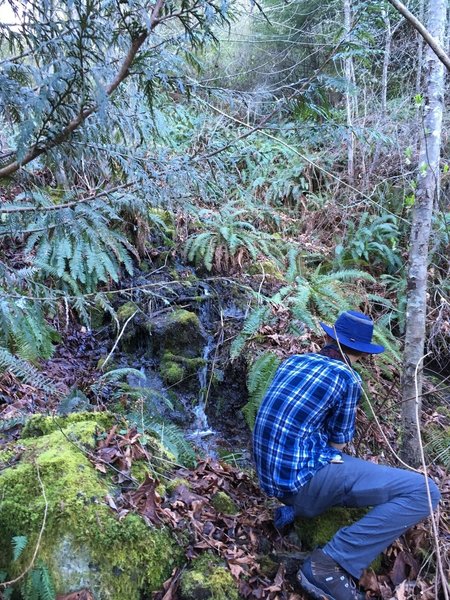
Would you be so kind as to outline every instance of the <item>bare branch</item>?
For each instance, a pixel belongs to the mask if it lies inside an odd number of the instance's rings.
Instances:
[[[446,68],[450,71],[450,58],[439,43],[424,26],[408,9],[403,3],[398,0],[389,0],[390,4],[401,14],[402,14],[409,23],[415,28]]]

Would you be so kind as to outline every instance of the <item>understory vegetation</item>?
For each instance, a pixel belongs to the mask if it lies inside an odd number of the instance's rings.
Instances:
[[[123,494],[147,480],[130,467],[145,454],[145,470],[164,481],[175,468],[196,466],[204,449],[185,430],[199,405],[216,429],[239,435],[221,452],[233,466],[250,470],[249,435],[262,397],[280,361],[291,353],[317,351],[322,343],[320,322],[332,323],[344,309],[361,310],[376,321],[375,339],[387,352],[361,366],[365,387],[353,451],[374,459],[382,453],[394,465],[403,434],[399,404],[403,345],[407,316],[409,235],[421,171],[419,152],[425,113],[423,42],[389,3],[352,0],[347,28],[342,1],[297,0],[287,4],[266,0],[260,5],[211,0],[179,1],[107,0],[0,0],[0,131],[0,452],[0,473],[12,465],[7,445],[17,442],[34,412],[62,419],[73,413],[107,413],[112,420],[96,442],[110,447],[127,435],[130,463],[94,460],[92,447],[83,448],[99,472],[111,475]],[[442,158],[429,249],[424,393],[421,431],[426,463],[433,476],[447,482],[450,468],[450,304],[450,225],[448,164]],[[373,596],[432,599],[434,587],[444,593],[428,531],[423,540],[387,553],[378,586],[400,553],[414,551],[416,589],[400,591],[394,579],[382,593],[371,586]],[[50,573],[37,554],[19,581],[0,589],[0,597],[45,600],[56,597]],[[23,552],[31,560],[33,548],[24,531],[13,531],[6,543],[10,563],[0,556],[0,578],[13,581]],[[276,590],[275,575],[238,588],[271,600],[299,599],[291,587]],[[449,574],[449,483],[443,483],[444,504],[438,527],[445,573]],[[137,501],[133,508],[151,522],[149,510]],[[218,585],[214,600],[235,597]],[[443,135],[441,156],[448,156],[448,138]],[[423,15],[423,4],[413,1],[410,8]]]

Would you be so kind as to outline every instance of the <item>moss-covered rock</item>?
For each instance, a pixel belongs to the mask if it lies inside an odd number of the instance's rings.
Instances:
[[[183,309],[179,309],[159,319],[157,319],[149,323],[152,336],[154,336],[159,343],[161,354],[168,352],[178,356],[183,356],[187,358],[193,358],[201,356],[205,341],[205,337],[198,317],[196,313]]]
[[[57,431],[62,432],[69,438],[74,434],[77,441],[92,446],[94,440],[93,436],[96,430],[104,430],[112,426],[113,422],[113,417],[110,413],[104,412],[81,412],[79,413],[72,413],[63,417],[55,415],[49,416],[38,414],[33,415],[26,423],[21,434],[22,438],[38,437],[50,434]]]
[[[301,541],[303,550],[312,550],[318,546],[322,546],[329,542],[338,530],[352,524],[361,518],[368,512],[368,508],[356,508],[334,507],[314,518],[297,518],[295,522],[295,531]],[[371,566],[375,571],[379,570],[381,563],[381,556],[373,561]]]
[[[58,593],[66,593],[85,587],[93,591],[97,600],[138,600],[141,596],[159,588],[180,558],[180,549],[167,530],[149,527],[139,515],[129,514],[120,521],[104,500],[107,494],[114,494],[110,480],[95,469],[87,457],[86,445],[93,445],[95,434],[106,425],[100,414],[71,414],[67,419],[33,418],[25,430],[26,437],[7,449],[8,454],[16,452],[16,460],[14,464],[0,472],[0,538],[6,546],[13,536],[26,535],[29,543],[19,561],[7,564],[12,555],[11,548],[6,548],[0,559],[3,563],[0,567],[6,569],[11,577],[18,574],[29,561],[34,550],[47,506],[47,516],[37,558],[44,562],[52,576]]]
[[[250,275],[263,275],[265,276],[270,275],[281,280],[283,278],[283,274],[277,266],[273,263],[269,261],[265,261],[261,262],[255,261],[248,266],[247,271]]]
[[[362,517],[367,511],[366,509],[334,507],[316,517],[312,518],[297,518],[295,522],[295,528],[302,542],[302,545],[305,550],[311,550],[318,546],[323,546],[333,537],[338,530],[353,523]]]
[[[239,600],[239,596],[236,584],[230,572],[219,558],[209,553],[206,553],[193,561],[191,567],[183,573],[180,587],[182,600]]]
[[[219,512],[230,515],[237,515],[240,511],[239,509],[232,499],[226,493],[222,491],[218,491],[211,499],[211,503],[214,508]]]
[[[137,312],[139,311],[138,306],[133,302],[127,302],[119,307],[116,314],[120,323],[124,322]]]
[[[160,373],[163,380],[167,385],[175,385],[183,381],[184,388],[185,387],[190,388],[190,381],[184,381],[186,379],[193,375],[205,364],[205,360],[201,357],[195,358],[188,358],[184,356],[175,355],[168,351],[164,353],[160,366]]]

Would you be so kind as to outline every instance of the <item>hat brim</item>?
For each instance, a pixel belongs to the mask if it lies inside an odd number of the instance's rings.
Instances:
[[[349,348],[357,351],[366,353],[371,354],[378,354],[384,352],[385,348],[383,346],[370,343],[366,343],[362,342],[354,341],[344,335],[341,335],[337,338],[335,329],[321,322],[319,322],[320,325],[325,332],[333,339],[338,341]]]

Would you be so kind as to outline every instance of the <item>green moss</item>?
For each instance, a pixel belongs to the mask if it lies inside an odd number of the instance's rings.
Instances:
[[[22,432],[22,438],[37,437],[49,434],[58,431],[65,430],[65,434],[70,436],[75,430],[79,440],[85,443],[93,443],[94,439],[94,435],[97,428],[106,429],[112,426],[113,422],[113,416],[105,412],[81,412],[79,413],[72,413],[66,416],[48,416],[40,414],[33,415],[27,422]]]
[[[187,480],[179,477],[173,479],[166,484],[166,490],[169,494],[173,492],[177,487],[182,486],[183,486],[189,489],[190,487],[190,482]]]
[[[230,515],[235,515],[239,513],[239,509],[231,498],[223,491],[218,491],[211,499],[211,503],[214,508],[219,512]]]
[[[198,317],[195,313],[183,309],[179,309],[170,314],[168,317],[164,333],[165,337],[164,344],[165,350],[171,352],[175,355],[184,356],[189,358],[198,357],[203,347],[204,339],[201,329],[201,325]]]
[[[132,302],[128,302],[119,307],[116,314],[119,321],[120,322],[124,322],[128,319],[136,312],[139,310],[137,305]]]
[[[297,518],[295,522],[295,527],[302,543],[302,547],[306,550],[312,550],[316,547],[326,545],[337,532],[341,528],[352,524],[361,518],[367,513],[369,509],[363,508],[352,508],[334,507],[314,518]],[[382,554],[374,560],[370,566],[377,573],[381,568]]]
[[[150,471],[150,467],[147,461],[143,460],[136,460],[132,462],[131,471],[131,476],[140,484],[144,482],[146,478]]]
[[[205,364],[205,360],[202,358],[191,358],[179,355],[176,355],[167,350],[164,354],[160,364],[160,373],[163,380],[167,385],[173,385],[179,383],[186,377],[195,373]]]
[[[197,315],[193,312],[182,309],[178,309],[172,313],[169,317],[169,322],[174,323],[178,325],[191,325],[195,327],[199,327],[199,320]]]
[[[269,261],[263,262],[254,262],[249,265],[247,269],[248,274],[253,275],[270,275],[279,279],[283,279],[283,275],[279,268],[276,265]]]
[[[237,588],[233,578],[230,572],[218,558],[209,553],[205,553],[200,557],[194,560],[190,569],[183,574],[181,581],[181,592],[183,600],[239,600],[239,596]]]
[[[163,380],[167,385],[174,385],[181,382],[184,378],[185,370],[182,366],[175,362],[166,360],[162,360],[160,367],[160,373]]]
[[[15,535],[26,535],[30,542],[18,563],[0,565],[13,576],[29,563],[42,524],[46,501],[48,508],[47,518],[38,556],[47,566],[54,580],[58,593],[66,593],[82,587],[89,587],[94,591],[98,600],[139,600],[142,594],[158,589],[180,559],[181,549],[173,541],[168,530],[149,527],[139,515],[129,514],[121,521],[104,501],[106,494],[114,494],[108,479],[95,470],[77,441],[92,439],[99,425],[88,413],[83,422],[72,421],[77,415],[69,415],[73,419],[61,430],[56,430],[36,438],[29,437],[18,442],[22,452],[19,463],[0,472],[0,496],[3,500],[0,515],[0,539],[8,541]],[[45,501],[39,478],[45,491]]]
[[[335,534],[338,530],[355,522],[367,513],[367,509],[334,507],[314,518],[296,518],[295,527],[305,549],[311,550],[318,546],[322,546],[328,542]]]

